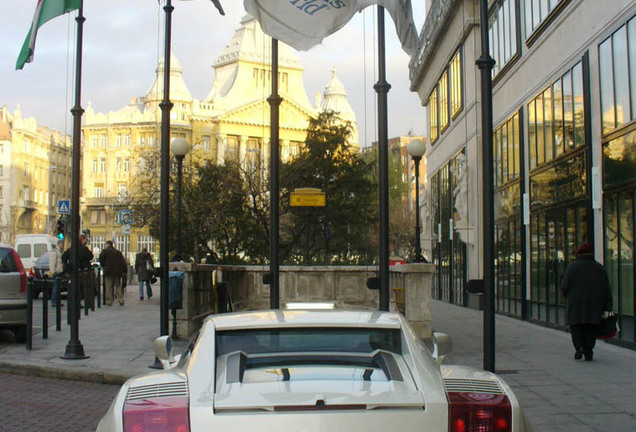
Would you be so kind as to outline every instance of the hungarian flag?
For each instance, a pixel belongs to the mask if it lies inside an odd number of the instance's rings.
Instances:
[[[418,44],[417,30],[413,21],[411,1],[407,0],[244,0],[244,6],[247,12],[258,20],[264,32],[271,37],[279,40],[299,50],[306,50],[320,43],[324,38],[340,29],[358,12],[369,6],[376,5],[383,6],[389,13],[395,24],[398,35],[404,51],[411,56],[415,55]]]
[[[35,44],[38,30],[46,22],[56,17],[80,8],[82,0],[38,0],[36,9],[31,27],[24,42],[16,63],[16,70],[21,70],[27,62],[33,62]]]

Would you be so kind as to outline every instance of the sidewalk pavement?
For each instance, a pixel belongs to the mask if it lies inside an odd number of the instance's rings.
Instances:
[[[512,387],[525,410],[536,432],[579,432],[636,431],[636,352],[599,341],[593,362],[578,362],[573,360],[574,351],[568,333],[497,315],[496,322],[496,370]],[[154,363],[153,341],[159,334],[159,286],[154,287],[155,296],[150,300],[139,301],[135,285],[129,287],[124,306],[103,307],[81,318],[79,326],[79,338],[89,359],[80,360],[61,360],[70,336],[64,311],[62,332],[55,332],[54,314],[49,316],[49,338],[44,341],[40,332],[34,335],[32,351],[27,351],[22,344],[10,343],[0,336],[0,372],[6,372],[116,384],[123,383],[128,377],[149,372],[149,365]],[[446,364],[462,364],[481,369],[483,365],[482,312],[433,300],[433,330],[451,334],[455,347],[446,360]],[[35,325],[41,324],[41,314],[34,316]],[[179,340],[177,348],[187,342]]]

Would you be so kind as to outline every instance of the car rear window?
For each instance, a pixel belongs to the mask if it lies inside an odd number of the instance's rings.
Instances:
[[[39,257],[46,252],[47,252],[48,248],[46,243],[37,243],[33,245],[34,249],[34,257]]]
[[[17,266],[12,253],[11,249],[5,248],[0,248],[0,273],[18,272]]]
[[[17,246],[17,252],[19,257],[22,258],[30,258],[31,256],[31,245],[29,244],[22,244]]]
[[[217,356],[221,356],[237,351],[242,351],[246,354],[325,352],[371,353],[378,349],[401,354],[401,339],[399,329],[367,328],[349,328],[336,327],[332,328],[289,328],[218,331],[216,335],[216,348]]]

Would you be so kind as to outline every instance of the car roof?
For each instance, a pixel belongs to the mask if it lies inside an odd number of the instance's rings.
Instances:
[[[402,325],[399,313],[365,310],[263,310],[213,315],[206,319],[212,322],[215,327],[220,330],[295,327],[365,327],[388,328],[399,329]]]
[[[13,249],[14,248],[10,245],[5,243],[0,243],[0,247],[5,248]]]

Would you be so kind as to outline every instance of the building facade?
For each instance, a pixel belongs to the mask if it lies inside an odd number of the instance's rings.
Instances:
[[[183,164],[191,163],[193,158],[219,164],[227,160],[239,161],[243,166],[268,166],[270,150],[270,107],[267,99],[271,92],[271,39],[263,33],[257,21],[247,14],[233,36],[214,63],[214,78],[209,92],[203,100],[193,98],[184,81],[180,64],[175,56],[171,58],[170,99],[174,106],[171,112],[171,138],[182,137],[191,145]],[[156,252],[156,239],[150,237],[145,229],[134,226],[126,227],[119,219],[121,212],[127,210],[126,197],[133,192],[134,181],[142,172],[160,168],[145,166],[144,155],[157,151],[160,145],[161,102],[163,98],[163,61],[159,61],[154,80],[144,96],[132,99],[129,105],[117,111],[108,113],[96,113],[89,103],[86,111],[83,131],[84,137],[82,207],[83,228],[90,229],[93,248],[100,249],[105,241],[112,238],[118,248],[131,258],[145,246],[150,252]],[[281,43],[279,47],[279,93],[282,98],[280,109],[280,153],[283,160],[295,157],[305,139],[309,120],[322,110],[330,109],[339,112],[341,117],[352,122],[354,129],[354,147],[358,147],[356,118],[347,100],[345,88],[338,79],[335,68],[322,96],[316,94],[314,106],[310,103],[303,81],[303,69],[293,49]]]
[[[50,233],[55,235],[59,200],[69,200],[71,193],[71,170],[72,144],[69,136],[39,125],[34,118],[23,118],[19,106],[12,114],[5,105],[0,110],[0,242],[13,244],[16,235]]]
[[[629,0],[598,1],[590,0],[497,0],[488,2],[490,55],[496,62],[493,72],[493,123],[496,309],[500,313],[557,328],[565,328],[564,300],[560,292],[561,279],[567,265],[574,260],[577,245],[587,240],[594,244],[596,259],[606,265],[614,297],[614,310],[619,314],[621,330],[616,343],[636,347],[634,248],[636,173],[633,167],[636,138],[636,4]],[[463,293],[466,280],[482,278],[481,116],[480,71],[474,64],[481,54],[478,0],[433,0],[420,36],[420,51],[410,64],[411,88],[418,93],[427,110],[430,144],[427,152],[432,215],[429,223],[437,238],[433,243],[434,260],[438,265],[435,296],[451,302],[467,305],[470,299]]]

